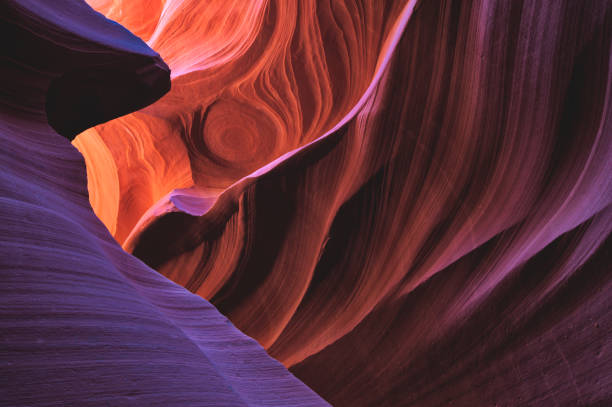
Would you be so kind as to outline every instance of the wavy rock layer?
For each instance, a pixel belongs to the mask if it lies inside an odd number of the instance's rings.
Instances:
[[[169,83],[169,70],[160,57],[135,36],[78,1],[61,0],[53,1],[4,1],[0,7],[0,18],[11,42],[2,57],[2,95],[0,109],[0,319],[0,406],[102,405],[125,406],[248,406],[328,405],[267,354],[259,344],[242,334],[208,302],[176,285],[121,249],[92,211],[87,194],[84,159],[68,141],[53,131],[93,125],[163,95]],[[146,88],[146,92],[127,92],[132,81],[131,86]]]
[[[143,111],[99,126],[78,138],[76,144],[87,159],[93,207],[123,247],[155,269],[215,304],[225,315],[334,405],[605,405],[612,400],[610,233],[612,229],[612,3],[608,1],[377,1],[257,2],[219,1],[197,2],[168,0],[141,19],[120,1],[91,3],[141,34],[173,68],[173,89],[166,97]]]
[[[146,212],[173,189],[197,186],[199,195],[215,197],[235,182],[285,153],[316,139],[342,119],[354,106],[370,83],[386,38],[402,7],[401,2],[361,1],[351,5],[336,1],[263,2],[215,0],[211,1],[166,1],[148,43],[170,64],[174,77],[170,93],[156,104],[142,111],[97,127],[78,138],[75,144],[84,154],[90,175],[94,209],[122,245]],[[100,10],[138,33],[141,25],[128,13],[139,1],[118,2],[100,4]],[[99,152],[114,163],[114,168],[96,157]],[[105,198],[97,194],[103,191],[122,191]],[[149,2],[141,2],[141,9],[150,10]]]

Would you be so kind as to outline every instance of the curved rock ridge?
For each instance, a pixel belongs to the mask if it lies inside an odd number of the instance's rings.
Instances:
[[[121,249],[92,210],[88,199],[85,163],[80,153],[56,131],[93,125],[159,98],[169,87],[169,70],[158,55],[130,32],[108,20],[81,1],[8,0],[0,4],[0,16],[5,33],[10,33],[11,44],[2,50],[2,95],[0,102],[0,395],[1,406],[215,406],[322,406],[329,405],[272,358],[257,342],[241,333],[207,301],[178,286]],[[86,107],[86,117],[77,116]]]
[[[170,89],[169,69],[159,56],[140,40],[132,36],[128,42],[125,38],[128,33],[126,29],[96,13],[89,12],[87,4],[75,2],[66,2],[10,1],[3,5],[3,24],[7,40],[3,57],[7,62],[4,67],[6,78],[12,79],[5,82],[3,103],[14,115],[35,120],[42,120],[39,115],[44,112],[46,120],[54,130],[70,139],[87,128],[141,108],[153,102]],[[44,99],[43,110],[38,109],[40,101]],[[91,53],[87,59],[82,58],[83,52]],[[47,62],[43,67],[39,64],[41,59]],[[33,68],[42,68],[34,73]]]
[[[206,196],[216,196],[238,180],[286,153],[316,139],[337,124],[355,105],[371,82],[384,43],[405,4],[401,1],[362,0],[354,2],[308,0],[304,1],[245,1],[240,0],[178,1],[165,1],[158,20],[149,25],[156,27],[148,42],[168,63],[173,73],[172,90],[157,103],[141,111],[96,127],[77,138],[75,145],[83,153],[88,167],[93,209],[122,245],[146,212],[171,191],[195,186]],[[136,13],[137,3],[148,10],[154,9],[149,2],[128,1],[92,3],[128,28],[142,27],[141,15]],[[122,191],[103,199],[96,191]],[[98,154],[109,158],[98,162]],[[112,157],[113,167],[106,165]]]
[[[337,406],[607,405],[612,403],[611,301],[612,161],[612,2],[599,0],[501,1],[284,1],[252,2],[167,0],[145,19],[136,16],[137,5],[116,0],[91,4],[139,30],[168,62],[173,71],[172,90],[158,102],[140,112],[106,123],[79,136],[75,143],[87,160],[93,208],[124,248],[167,277],[206,299],[328,401]]]

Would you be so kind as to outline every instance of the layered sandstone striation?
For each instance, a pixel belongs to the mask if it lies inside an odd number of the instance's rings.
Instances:
[[[172,91],[150,107],[86,131],[74,141],[87,160],[91,205],[120,244],[157,271],[216,305],[232,322],[334,405],[606,405],[612,398],[610,233],[612,229],[612,2],[605,0],[495,1],[339,1],[146,1],[91,1],[92,6],[137,32],[172,68]]]
[[[240,332],[208,302],[175,284],[123,250],[93,212],[88,199],[85,161],[67,139],[82,130],[150,103],[170,89],[170,70],[157,54],[127,30],[94,11],[85,2],[68,0],[10,0],[0,3],[4,45],[1,67],[2,93],[0,100],[0,357],[0,406],[23,406],[324,406],[328,404],[292,375],[282,364],[271,358],[257,342]],[[110,154],[98,156],[112,168]],[[104,190],[97,197],[106,198]]]

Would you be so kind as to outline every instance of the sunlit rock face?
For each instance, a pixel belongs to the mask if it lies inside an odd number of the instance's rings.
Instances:
[[[371,1],[345,4],[336,1],[322,2],[317,0],[276,2],[232,0],[214,1],[168,1],[156,12],[154,2],[91,2],[92,6],[142,36],[172,68],[172,91],[161,101],[147,109],[88,131],[74,144],[84,153],[90,173],[93,207],[119,242],[124,243],[146,211],[174,189],[197,186],[199,195],[215,197],[239,179],[264,166],[276,158],[319,137],[336,125],[355,105],[371,82],[377,65],[389,47],[384,41],[399,30],[394,26],[404,5],[400,2]],[[153,22],[144,24],[143,20],[150,11]],[[99,191],[111,191],[108,197],[99,196]],[[109,160],[96,160],[98,152]],[[112,159],[114,168],[102,163]],[[154,27],[153,31],[140,31],[144,27]]]
[[[138,112],[87,130],[74,143],[86,159],[91,203],[99,217],[122,246],[156,270],[217,306],[231,321],[333,405],[418,405],[608,405],[612,399],[610,232],[612,228],[612,2],[604,0],[496,1],[339,1],[116,1],[90,1],[91,6],[135,32],[162,56],[172,70],[172,90],[158,102]]]
[[[265,352],[259,344],[238,330],[208,302],[167,279],[121,248],[93,212],[88,200],[85,161],[68,139],[78,131],[153,102],[169,90],[171,72],[160,56],[127,30],[92,10],[85,2],[68,0],[7,0],[0,3],[0,15],[5,43],[1,66],[0,135],[0,406],[323,406],[329,405]],[[110,172],[114,164],[110,149],[99,141],[88,145],[91,151],[107,152],[97,156]]]

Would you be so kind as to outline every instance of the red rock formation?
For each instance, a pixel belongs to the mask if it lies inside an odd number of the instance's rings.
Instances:
[[[401,2],[390,2],[383,8],[378,0],[351,5],[334,2],[305,1],[299,2],[252,2],[216,0],[205,2],[166,2],[149,44],[171,65],[174,79],[171,92],[156,104],[139,112],[97,127],[78,138],[75,144],[84,154],[92,183],[93,207],[119,242],[123,243],[146,211],[173,189],[198,186],[199,194],[216,196],[233,183],[287,152],[315,139],[331,128],[352,109],[370,83],[386,38],[402,7]],[[123,10],[118,22],[139,30],[121,1],[100,10]],[[96,196],[99,190],[113,191],[108,200]],[[98,152],[109,159],[97,160]],[[107,166],[111,156],[115,168]]]
[[[67,0],[25,0],[1,2],[0,9],[4,38],[12,41],[3,51],[0,108],[0,382],[0,406],[166,406],[329,405],[270,357],[258,343],[242,334],[208,302],[166,279],[120,248],[93,212],[88,200],[83,156],[56,130],[69,137],[79,126],[90,126],[157,98],[167,91],[169,71],[158,55],[124,28],[104,18],[82,2]]]
[[[87,161],[94,209],[123,246],[155,269],[215,304],[229,318],[334,405],[604,405],[612,400],[610,240],[612,225],[612,74],[612,3],[608,1],[384,1],[350,1],[221,3],[166,1],[148,42],[173,68],[173,89],[165,98],[145,110],[97,127],[76,140]],[[125,25],[134,24],[126,12]]]

